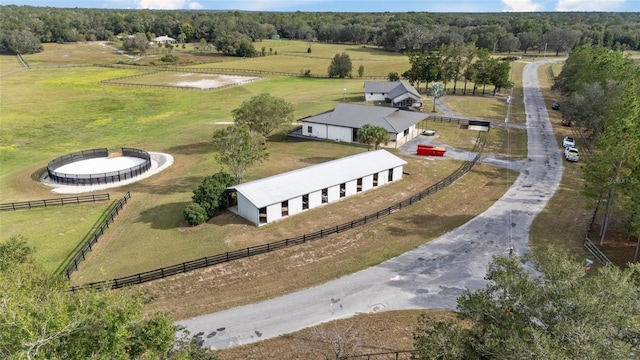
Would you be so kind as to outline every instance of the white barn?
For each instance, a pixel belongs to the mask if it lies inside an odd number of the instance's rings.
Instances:
[[[385,128],[389,133],[389,141],[398,142],[414,132],[416,124],[430,116],[422,112],[403,110],[390,107],[338,103],[335,109],[316,115],[307,117],[299,120],[302,124],[302,135],[312,137],[344,142],[357,142],[357,132],[363,125],[368,124]]]
[[[395,107],[411,107],[415,103],[421,103],[421,96],[415,88],[409,84],[402,81],[387,82],[379,81],[366,81],[364,84],[365,101],[385,101]]]
[[[369,151],[343,158],[314,165],[269,177],[229,187],[237,192],[237,213],[257,226],[263,225],[347,197],[401,179],[403,175],[403,167],[407,162],[385,150]]]

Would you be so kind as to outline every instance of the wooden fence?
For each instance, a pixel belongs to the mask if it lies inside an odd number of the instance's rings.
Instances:
[[[127,202],[130,197],[130,193],[128,191],[123,198],[118,201],[104,220],[88,238],[84,245],[80,248],[74,258],[72,259],[64,272],[67,279],[70,279],[70,274],[78,269],[78,264],[86,258],[86,254],[92,250],[92,246],[96,243],[101,235],[103,235],[106,230]]]
[[[270,252],[317,240],[361,226],[392,214],[408,206],[412,205],[446,187],[461,177],[473,167],[480,157],[485,143],[485,133],[480,133],[473,150],[478,153],[473,160],[465,162],[455,171],[444,179],[422,191],[392,206],[361,218],[328,228],[296,237],[219,254],[177,264],[103,282],[94,282],[79,286],[74,286],[69,290],[74,291],[91,288],[106,289],[116,289],[148,282],[206,267]]]
[[[46,207],[51,206],[61,206],[71,204],[76,204],[99,201],[110,200],[110,195],[108,194],[101,194],[82,196],[51,199],[36,200],[32,201],[11,203],[0,204],[0,211],[27,209]]]
[[[376,360],[407,360],[412,359],[413,354],[415,354],[415,350],[395,350],[397,351],[391,351],[374,353],[351,355],[344,358],[346,359]]]
[[[586,236],[583,244],[586,249],[603,265],[606,266],[613,266],[613,264],[603,252],[587,237]]]

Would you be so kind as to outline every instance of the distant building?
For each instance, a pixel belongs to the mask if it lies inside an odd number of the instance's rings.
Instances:
[[[241,216],[257,226],[263,225],[353,195],[401,179],[403,175],[403,166],[408,162],[384,150],[377,150],[362,153],[314,165],[254,181],[233,186],[228,188],[236,191],[237,197],[237,213]]]
[[[385,101],[395,107],[411,107],[418,102],[421,107],[421,96],[415,88],[409,84],[402,81],[387,82],[377,81],[366,81],[364,85],[365,101]]]
[[[426,113],[414,111],[403,110],[391,107],[338,103],[335,109],[316,115],[307,117],[299,120],[302,126],[300,135],[344,142],[357,142],[357,132],[363,125],[368,124],[385,128],[389,133],[389,142],[397,142],[412,134],[415,129],[415,125],[429,117]]]
[[[152,42],[156,44],[173,44],[177,42],[176,39],[172,38],[168,36],[160,36],[153,39]]]

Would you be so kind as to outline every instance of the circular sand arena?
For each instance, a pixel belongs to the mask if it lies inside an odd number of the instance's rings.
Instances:
[[[170,166],[173,162],[173,157],[167,154],[148,152],[142,150],[129,148],[121,148],[120,151],[109,153],[107,149],[94,149],[65,155],[55,159],[48,164],[47,171],[43,176],[42,182],[54,188],[52,192],[61,193],[80,193],[117,187],[139,181],[157,173]]]

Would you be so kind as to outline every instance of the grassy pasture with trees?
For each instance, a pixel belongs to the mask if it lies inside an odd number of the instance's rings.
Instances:
[[[106,147],[135,146],[150,151],[168,152],[176,158],[172,167],[140,184],[109,190],[114,199],[129,191],[134,195],[117,220],[124,228],[114,227],[90,256],[98,259],[86,262],[75,281],[79,283],[125,275],[199,257],[249,245],[247,241],[224,243],[230,231],[220,226],[214,226],[215,231],[183,228],[182,212],[192,196],[192,191],[204,178],[222,169],[213,155],[211,136],[215,130],[225,126],[216,123],[233,121],[232,111],[240,106],[242,101],[267,92],[292,103],[295,109],[294,118],[320,113],[334,107],[336,102],[342,100],[342,89],[347,88],[346,100],[362,102],[362,80],[342,79],[309,79],[294,77],[267,76],[255,83],[208,92],[121,88],[116,86],[98,85],[100,81],[144,73],[147,69],[125,69],[86,67],[58,67],[68,60],[70,65],[79,64],[84,57],[90,63],[108,63],[99,60],[106,48],[102,45],[74,44],[45,44],[45,52],[24,56],[35,68],[2,79],[3,88],[12,90],[3,93],[2,150],[3,173],[0,178],[3,202],[36,199],[50,197],[49,188],[33,181],[43,170],[47,162],[60,155],[87,148],[87,144]],[[311,164],[363,151],[363,148],[336,144],[283,143],[282,133],[270,136],[269,152],[278,154],[278,161],[270,161],[253,169],[246,176],[250,180]],[[405,56],[359,47],[354,59],[364,57],[389,69],[399,62],[408,63]],[[331,54],[326,58],[299,58],[318,63],[325,70],[333,54],[349,51],[354,46],[313,44],[313,55]],[[250,59],[235,59],[233,68],[253,60],[273,61],[276,55]],[[289,50],[306,48],[306,43],[286,41]],[[447,173],[435,173],[419,186],[425,186]],[[276,236],[266,236],[263,241],[282,239],[283,233],[275,232]],[[42,228],[43,233],[62,232],[54,229]],[[62,210],[55,217],[63,218],[66,210]],[[114,54],[114,59],[127,59],[122,55]],[[124,247],[128,243],[136,244],[133,249]],[[3,57],[3,61],[10,62],[11,58]],[[307,87],[314,91],[299,91]],[[42,68],[55,65],[55,69]],[[13,226],[12,231],[21,231]]]
[[[11,121],[2,123],[3,165],[9,174],[0,175],[0,182],[8,192],[2,192],[3,202],[48,197],[48,188],[33,182],[32,177],[54,157],[83,148],[83,144],[104,143],[106,147],[137,146],[150,151],[168,152],[176,158],[174,166],[143,182],[109,192],[119,194],[131,190],[132,199],[120,216],[74,279],[77,284],[129,274],[246,246],[297,235],[300,228],[323,227],[344,218],[344,214],[359,216],[389,205],[445,176],[458,166],[458,162],[448,161],[440,162],[437,168],[411,158],[407,169],[412,175],[365,200],[371,207],[363,208],[360,201],[344,201],[334,207],[323,222],[318,222],[317,213],[301,214],[276,226],[253,229],[228,214],[195,228],[186,227],[181,215],[195,188],[205,177],[221,169],[214,156],[211,137],[214,131],[224,126],[216,123],[232,121],[231,111],[255,95],[268,92],[295,104],[295,118],[331,109],[337,101],[342,101],[342,88],[348,88],[347,100],[362,100],[362,80],[340,80],[267,77],[259,82],[212,92],[136,89],[97,85],[97,81],[139,73],[143,70],[81,68],[49,70],[35,69],[2,79],[3,85],[10,84],[15,91],[3,99],[3,111]],[[378,262],[427,241],[421,228],[424,218],[434,215],[419,213],[406,213],[374,230],[379,241],[371,242],[368,249],[351,248],[347,254],[361,254],[360,261],[338,264],[332,261],[335,271],[326,272],[326,263],[318,262],[317,267],[300,272],[303,265],[292,262],[298,249],[290,253],[257,259],[254,269],[250,261],[213,271],[212,275],[238,267],[239,272],[216,280],[214,285],[224,286],[226,299],[219,299],[221,308],[255,300],[246,293],[247,279],[242,274],[249,270],[262,285],[260,297],[268,297],[303,286],[309,286]],[[488,206],[509,186],[505,171],[483,166],[460,181],[460,186],[444,192],[434,201],[439,204],[430,211],[445,211],[444,204],[456,204],[449,217],[441,219],[432,237],[462,223]],[[247,179],[254,179],[366,150],[360,147],[329,143],[289,143],[280,132],[268,138],[269,153],[278,154],[278,162],[272,159],[251,169]],[[175,308],[184,302],[168,295],[198,283],[189,276],[160,285],[150,283],[149,288],[156,300],[149,308],[168,310],[177,318],[212,310],[197,302],[197,298],[220,292],[222,288],[201,289],[193,294],[194,305],[189,315]],[[302,250],[327,255],[350,248],[353,240],[348,233],[337,248],[322,243]],[[273,275],[282,271],[286,263],[299,269],[296,279],[284,287]],[[473,111],[494,105],[496,117],[501,118],[499,107],[506,113],[506,106],[487,95],[486,100],[461,115],[474,116]],[[480,199],[477,194],[461,195],[460,189],[468,182],[480,182],[487,186]],[[393,222],[408,220],[415,224],[410,240]],[[30,101],[44,98],[51,99],[41,108],[31,105]],[[398,192],[400,184],[404,190],[395,198],[390,197],[386,203],[378,199]],[[446,131],[443,123],[441,134],[450,131],[450,137],[457,137],[455,125]],[[467,131],[456,141],[469,143]],[[308,86],[314,88],[309,93],[298,90]],[[352,236],[370,237],[369,232]],[[496,151],[505,147],[495,142]],[[65,142],[55,141],[63,134]],[[340,52],[340,45],[332,53]]]

